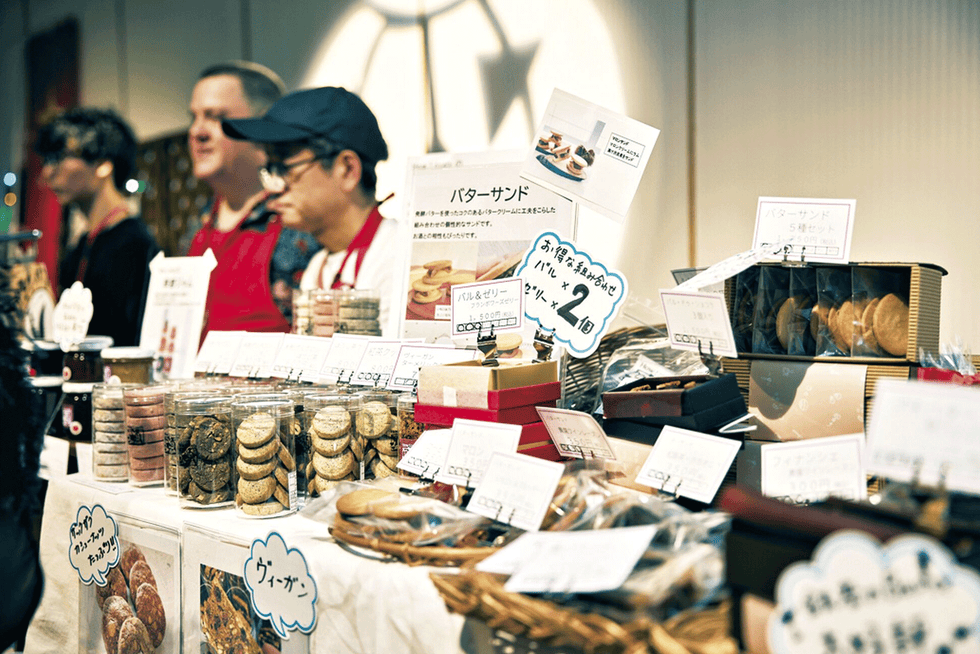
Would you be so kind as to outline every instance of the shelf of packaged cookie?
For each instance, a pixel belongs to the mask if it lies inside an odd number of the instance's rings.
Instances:
[[[877,262],[874,263],[785,265],[779,263],[756,264],[726,281],[725,291],[739,357],[871,363],[903,363],[919,361],[920,351],[934,352],[938,351],[941,283],[946,270],[932,264]]]

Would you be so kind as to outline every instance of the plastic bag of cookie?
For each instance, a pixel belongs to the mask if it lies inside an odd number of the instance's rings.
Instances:
[[[396,467],[398,460],[398,433],[397,394],[386,390],[372,390],[358,393],[361,399],[361,403],[356,415],[355,426],[355,433],[364,445],[364,451],[359,467],[358,474],[361,479],[378,479],[399,474]]]
[[[343,393],[321,393],[306,396],[304,410],[310,447],[309,459],[304,470],[308,495],[313,498],[335,487],[339,482],[359,478],[360,464],[364,456],[365,440],[356,433],[356,422],[362,399],[359,395]]]
[[[171,385],[160,384],[132,388],[124,391],[125,420],[129,459],[130,483],[137,486],[153,485],[162,483],[164,478],[165,460],[164,454],[165,448],[164,440],[166,423],[164,400],[165,392]]]
[[[776,318],[776,332],[779,343],[788,355],[801,356],[813,356],[815,351],[815,340],[810,333],[810,320],[817,295],[815,269],[808,267],[804,268],[790,268],[789,296],[781,306]]]
[[[232,474],[237,477],[235,503],[240,515],[252,518],[272,517],[296,511],[299,507],[294,437],[295,409],[291,399],[260,399],[242,400],[236,397],[232,404],[232,420],[235,442],[236,461]]]
[[[732,326],[737,350],[741,352],[752,352],[754,310],[758,293],[760,270],[756,265],[737,274],[735,282],[734,309],[732,316]]]
[[[776,266],[761,266],[760,271],[758,294],[753,316],[753,339],[752,352],[760,354],[786,354],[786,350],[780,342],[777,333],[777,319],[784,302],[789,298],[790,276],[789,269]]]
[[[911,284],[911,274],[908,268],[857,266],[852,268],[852,300],[854,308],[854,327],[852,335],[852,356],[905,357],[908,344],[908,290]]]
[[[135,388],[137,384],[121,384],[99,383],[93,385],[91,397],[92,406],[93,476],[97,480],[124,482],[129,479],[129,453],[125,419],[125,407],[123,397],[124,389]]]
[[[851,300],[851,275],[849,267],[823,266],[816,269],[817,287],[817,303],[811,314],[810,333],[815,339],[815,355],[820,356],[851,356],[851,333],[853,322],[853,304]]]
[[[176,480],[181,506],[195,508],[228,506],[234,499],[235,491],[237,454],[235,450],[235,439],[231,424],[231,397],[212,394],[205,397],[182,397],[177,399],[175,409],[178,436],[176,444],[177,461]]]

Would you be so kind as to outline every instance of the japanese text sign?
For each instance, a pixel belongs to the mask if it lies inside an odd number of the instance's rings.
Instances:
[[[283,342],[285,334],[281,333],[246,333],[242,340],[229,374],[236,377],[265,378],[271,378],[278,352]]]
[[[344,334],[335,334],[331,338],[332,344],[320,370],[320,380],[328,383],[349,382],[351,376],[362,358],[371,338],[367,336]]]
[[[117,525],[115,520],[109,516],[101,505],[97,504],[91,508],[84,505],[80,506],[76,515],[76,521],[69,526],[69,561],[83,583],[90,584],[94,581],[98,586],[106,586],[108,570],[118,563],[120,556]]]
[[[737,350],[726,304],[723,296],[715,293],[679,292],[675,290],[661,290],[661,299],[666,319],[670,344],[675,348],[719,356],[737,357]]]
[[[62,349],[67,351],[69,347],[82,341],[86,337],[89,324],[93,314],[92,292],[83,286],[81,282],[76,281],[68,288],[64,290],[53,311],[53,329],[54,339],[60,344]]]
[[[289,380],[310,381],[318,380],[320,370],[331,348],[332,340],[327,338],[318,337],[295,334],[285,334],[276,356],[272,369],[272,376]]]
[[[385,387],[394,369],[402,344],[420,342],[420,339],[408,339],[404,340],[373,340],[369,342],[361,359],[351,377],[350,384],[357,386]]]
[[[628,292],[626,280],[621,273],[593,260],[588,253],[577,249],[574,243],[562,240],[555,232],[542,232],[528,250],[516,274],[524,279],[525,313],[528,318],[537,321],[544,329],[553,330],[555,339],[565,344],[573,357],[584,358],[594,352]]]
[[[452,295],[451,312],[452,336],[463,336],[482,333],[486,335],[492,330],[499,332],[511,330],[519,330],[523,327],[524,307],[523,278],[513,277],[491,281],[451,286]]]
[[[527,531],[535,531],[540,528],[564,471],[563,464],[516,453],[494,452],[491,456],[478,485],[467,505],[467,510]]]
[[[315,604],[317,597],[317,589],[315,581],[310,574],[304,554],[295,548],[287,548],[283,538],[278,532],[272,531],[265,540],[257,539],[252,543],[249,557],[244,564],[244,579],[251,596],[252,606],[260,617],[270,621],[281,639],[289,639],[289,630],[297,630],[308,634],[314,629],[316,618]]]
[[[539,406],[536,410],[557,450],[562,456],[572,458],[590,458],[615,459],[615,456],[603,430],[592,416],[584,412]]]
[[[456,419],[453,424],[452,434],[445,462],[435,479],[444,483],[470,487],[477,487],[494,452],[516,453],[523,426],[462,419]]]
[[[763,494],[792,503],[802,503],[821,500],[833,496],[856,501],[865,499],[867,492],[867,484],[862,461],[864,438],[863,433],[761,445],[761,490]]]
[[[227,375],[234,364],[240,346],[246,332],[242,331],[210,331],[206,336],[197,355],[194,367],[195,372]]]
[[[753,247],[762,247],[788,241],[784,254],[790,259],[836,263],[848,263],[853,229],[856,200],[759,197]]]
[[[636,478],[637,483],[666,491],[704,503],[711,503],[740,448],[740,441],[667,426],[662,431]]]
[[[398,460],[397,468],[426,479],[433,479],[445,462],[452,433],[452,429],[433,429],[424,431],[404,455]]]

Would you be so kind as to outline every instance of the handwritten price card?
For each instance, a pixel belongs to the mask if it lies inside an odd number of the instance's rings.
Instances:
[[[553,330],[555,340],[563,342],[574,357],[583,358],[594,352],[627,294],[627,282],[621,273],[594,260],[587,252],[578,250],[574,243],[562,240],[555,232],[543,232],[532,243],[515,275],[524,279],[525,315],[547,329]]]
[[[277,355],[285,336],[281,333],[246,333],[241,342],[235,361],[230,370],[230,376],[256,378],[267,378],[271,377]]]
[[[848,263],[853,229],[856,200],[760,197],[758,202],[756,223],[753,247],[762,247],[783,242],[789,243],[784,250],[790,259],[836,263]]]
[[[519,330],[523,327],[524,307],[523,279],[518,276],[491,281],[451,286],[452,297],[451,310],[452,336],[464,336],[482,333],[486,336],[492,328],[495,333],[511,330]]]
[[[800,503],[823,500],[829,496],[833,496],[851,500],[864,500],[867,494],[866,478],[862,462],[864,438],[863,433],[761,445],[761,490],[763,494],[791,503]]]
[[[86,337],[89,324],[93,314],[93,308],[91,291],[83,286],[81,282],[76,281],[69,288],[64,290],[53,312],[53,329],[54,339],[60,344],[62,349],[66,350],[71,346],[81,342]]]
[[[397,464],[397,468],[426,479],[433,479],[441,469],[446,459],[452,434],[452,429],[435,429],[423,432],[405,455],[400,458]]]
[[[961,566],[947,549],[935,539],[916,534],[903,535],[893,539],[883,546],[862,532],[842,531],[827,537],[814,552],[812,561],[798,562],[786,568],[778,579],[775,594],[777,606],[770,619],[768,633],[770,649],[775,654],[845,653],[886,654],[980,652],[980,576],[974,569]]]
[[[387,386],[390,390],[414,392],[418,384],[418,377],[419,369],[426,366],[442,365],[464,361],[470,361],[477,357],[478,351],[474,349],[465,349],[442,345],[428,344],[403,344],[399,351],[394,368]]]
[[[583,412],[547,407],[536,407],[537,412],[556,447],[561,455],[570,458],[590,458],[615,459],[615,456],[603,430],[592,416]]]
[[[97,504],[93,507],[80,506],[76,515],[76,520],[69,528],[69,561],[83,583],[90,584],[94,582],[99,586],[105,586],[107,582],[106,576],[109,570],[118,563],[120,555],[117,524],[101,505]]]
[[[359,363],[370,341],[370,337],[357,335],[341,334],[336,334],[331,337],[332,343],[330,350],[319,373],[321,381],[328,383],[348,382],[354,370]]]
[[[208,374],[228,375],[234,363],[240,346],[246,332],[242,331],[211,331],[206,336],[197,355],[193,371]]]
[[[539,529],[554,495],[564,470],[563,464],[515,453],[493,452],[482,477],[467,506],[467,510],[527,531],[535,531]]]
[[[494,452],[516,453],[523,426],[461,419],[456,419],[453,425],[451,438],[445,462],[435,479],[444,483],[470,487],[477,487]]]
[[[271,532],[265,540],[257,539],[252,543],[249,557],[244,564],[244,579],[251,596],[252,605],[257,615],[269,621],[282,639],[289,639],[289,630],[297,630],[308,634],[314,629],[316,618],[315,604],[317,596],[317,589],[315,581],[310,574],[304,554],[295,548],[287,548],[283,538],[278,532]]]
[[[740,447],[739,441],[668,426],[663,428],[647,459],[642,466],[635,480],[639,484],[665,490],[704,503],[710,503],[716,494]]]
[[[680,349],[698,352],[700,347],[701,353],[733,357],[738,355],[726,304],[723,295],[714,293],[679,292],[675,290],[662,290],[661,295],[671,346]]]

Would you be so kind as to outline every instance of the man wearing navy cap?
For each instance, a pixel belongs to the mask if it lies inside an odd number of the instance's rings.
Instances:
[[[397,323],[389,307],[393,283],[393,259],[405,246],[398,246],[396,221],[383,218],[377,207],[375,165],[389,156],[387,146],[374,115],[359,97],[342,88],[323,87],[294,92],[278,100],[262,118],[224,120],[221,127],[229,137],[263,144],[269,157],[261,177],[267,190],[276,195],[268,206],[281,215],[285,226],[312,234],[324,248],[310,262],[301,282],[302,289],[356,288],[377,290],[381,300],[380,327],[385,335],[392,336]]]

